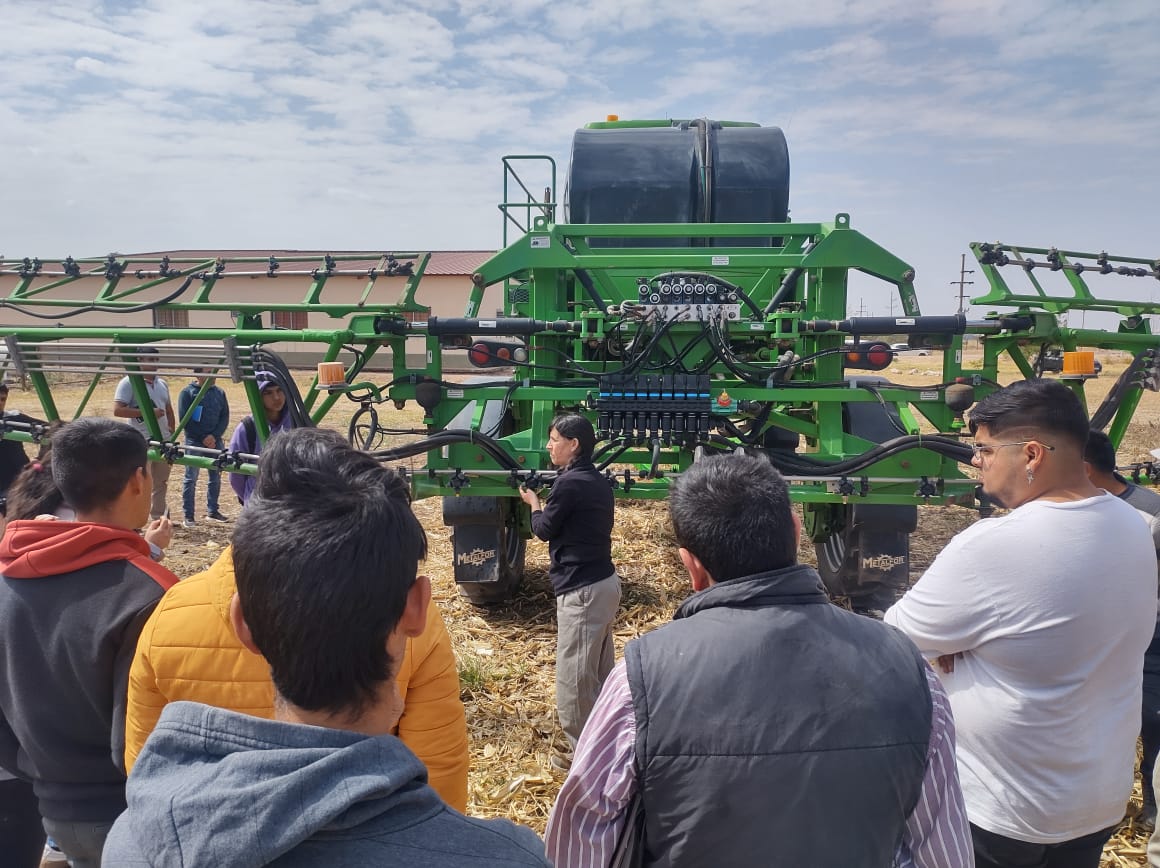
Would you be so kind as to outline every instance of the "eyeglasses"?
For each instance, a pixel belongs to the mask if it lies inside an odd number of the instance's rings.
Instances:
[[[982,459],[992,457],[998,449],[1011,446],[1021,446],[1033,442],[1038,444],[1048,451],[1055,451],[1056,447],[1031,439],[1032,440],[1017,441],[1005,443],[991,444],[984,444],[972,443],[971,446],[974,455]]]

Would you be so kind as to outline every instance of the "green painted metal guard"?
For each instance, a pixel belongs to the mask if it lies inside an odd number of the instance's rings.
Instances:
[[[46,318],[45,324],[5,327],[9,364],[30,381],[47,420],[61,417],[52,394],[51,374],[72,369],[93,376],[79,412],[102,377],[129,375],[141,401],[144,389],[130,348],[147,343],[161,348],[161,371],[190,373],[197,364],[244,382],[254,418],[263,420],[252,354],[269,345],[310,345],[328,362],[353,345],[362,356],[348,366],[348,385],[333,391],[310,385],[302,402],[321,425],[344,392],[367,395],[367,403],[421,401],[430,438],[467,421],[480,428],[488,402],[502,410],[503,426],[491,433],[505,460],[475,442],[440,441],[424,453],[424,469],[411,478],[417,497],[465,493],[509,497],[528,476],[549,472],[543,448],[551,416],[562,408],[584,411],[599,423],[610,376],[705,376],[705,400],[683,397],[683,409],[709,417],[711,430],[698,441],[651,434],[611,437],[619,451],[607,467],[622,498],[664,498],[672,478],[703,452],[745,445],[777,452],[788,438],[801,438],[796,454],[815,462],[816,472],[788,474],[794,499],[823,509],[853,502],[884,504],[973,502],[975,484],[956,457],[915,444],[856,470],[827,473],[825,463],[857,460],[876,444],[850,432],[847,416],[855,405],[879,405],[898,416],[898,436],[962,437],[962,416],[947,404],[946,386],[967,383],[979,398],[997,386],[999,358],[1009,356],[1026,377],[1038,375],[1029,353],[1048,346],[1155,351],[1159,343],[1145,319],[1158,305],[1124,299],[1100,300],[1084,282],[1085,271],[1154,277],[1154,261],[1035,248],[972,244],[991,289],[974,303],[1005,309],[976,321],[921,315],[911,266],[854,229],[847,214],[819,223],[579,225],[553,224],[554,208],[543,202],[529,206],[532,228],[488,260],[475,274],[462,319],[434,318],[415,298],[429,259],[425,253],[246,256],[235,259],[119,257],[51,262],[0,260],[0,299],[10,323],[28,311]],[[895,338],[945,352],[940,381],[922,388],[849,378],[847,342]],[[495,383],[465,385],[445,379],[445,362],[480,343],[506,344],[514,371]],[[883,281],[898,293],[902,317],[847,318],[847,280],[853,270]],[[234,327],[202,328],[83,324],[87,315],[131,316],[144,310],[234,314]],[[1118,443],[1156,366],[1149,362],[1112,415],[1110,431]],[[661,305],[649,298],[666,285],[714,285],[713,301]],[[1123,317],[1116,331],[1067,328],[1059,314],[1077,310],[1106,311]],[[256,301],[227,291],[249,279],[295,284],[276,302]],[[321,314],[337,322],[334,329],[272,329],[273,312]],[[181,463],[211,466],[223,459],[181,452],[176,443],[189,414],[168,444],[154,431],[156,453]],[[485,289],[505,285],[505,323],[477,317]],[[1068,277],[1071,295],[1047,295],[1034,272],[1054,265]],[[366,277],[359,297],[335,298],[334,276]],[[977,365],[962,362],[963,336],[977,335],[984,351]],[[373,355],[386,353],[391,367],[380,383],[362,367]],[[634,239],[689,238],[683,248],[632,246]],[[1031,280],[1032,292],[1013,292],[1004,277],[1004,267]],[[765,247],[710,247],[720,238],[761,239]],[[407,342],[423,343],[419,365],[408,360]],[[69,367],[76,345],[95,348]],[[35,439],[34,432],[4,430],[10,439]],[[1070,384],[1083,395],[1083,379]]]

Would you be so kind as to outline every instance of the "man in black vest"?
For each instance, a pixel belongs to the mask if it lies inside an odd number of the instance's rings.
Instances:
[[[577,747],[575,761],[550,818],[546,836],[549,857],[558,868],[638,864],[668,866],[904,866],[950,868],[972,865],[970,837],[955,765],[953,719],[937,678],[909,641],[899,631],[831,605],[815,570],[796,561],[801,522],[793,511],[785,481],[763,456],[708,457],[684,472],[671,489],[670,510],[680,556],[696,592],[679,607],[673,622],[630,643],[609,677]]]

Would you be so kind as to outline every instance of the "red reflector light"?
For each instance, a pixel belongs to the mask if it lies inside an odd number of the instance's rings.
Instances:
[[[847,346],[844,353],[844,363],[845,367],[877,371],[886,368],[894,361],[895,355],[892,349],[886,344],[879,341],[852,344]]]
[[[468,358],[472,365],[479,367],[484,367],[488,365],[492,362],[493,355],[487,344],[479,342],[472,346],[468,353]]]

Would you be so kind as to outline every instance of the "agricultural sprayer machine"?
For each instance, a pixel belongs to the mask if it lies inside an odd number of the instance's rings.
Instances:
[[[54,376],[67,371],[90,378],[89,390],[71,415],[82,415],[100,377],[129,375],[142,405],[148,405],[135,348],[146,343],[159,350],[149,361],[163,375],[184,375],[196,368],[243,383],[263,440],[266,434],[255,375],[264,371],[284,385],[297,424],[324,424],[336,401],[348,397],[360,405],[348,428],[355,444],[394,464],[411,461],[410,482],[416,498],[442,496],[444,520],[453,530],[456,581],[473,603],[498,601],[515,592],[530,524],[517,488],[552,484],[544,447],[551,418],[564,409],[586,413],[598,429],[597,461],[620,499],[664,499],[674,477],[703,455],[742,449],[762,452],[787,476],[829,588],[864,608],[880,608],[907,581],[909,540],[921,504],[979,505],[963,413],[998,385],[1000,358],[1009,357],[1025,378],[1044,375],[1037,361],[1064,350],[1062,378],[1082,399],[1096,348],[1127,351],[1133,360],[1091,416],[1119,444],[1144,389],[1156,390],[1158,337],[1150,331],[1151,302],[1096,297],[1089,278],[1160,279],[1160,264],[1144,259],[982,242],[970,245],[990,289],[972,303],[989,311],[981,318],[920,313],[913,268],[857,231],[846,213],[826,222],[788,222],[789,163],[784,137],[777,127],[697,121],[599,122],[576,132],[562,209],[556,203],[556,165],[548,156],[504,158],[504,246],[464,282],[462,317],[437,316],[419,299],[430,255],[418,252],[335,253],[323,256],[151,257],[112,255],[96,259],[0,259],[0,291],[8,367],[36,390],[45,420],[61,418],[53,393]],[[257,457],[188,447],[155,429],[150,447],[160,459],[255,473]],[[942,353],[941,376],[922,386],[893,383],[883,374],[895,361],[891,342]],[[856,271],[889,285],[903,314],[848,317],[848,277]],[[311,386],[300,393],[282,355],[311,346],[322,363]],[[389,422],[391,407],[421,406],[423,428],[401,444]],[[1070,328],[1066,313],[1099,310],[1115,329]],[[5,424],[5,438],[33,441],[44,434],[38,425]],[[258,300],[248,289],[256,281],[277,281],[278,301]],[[488,287],[502,288],[502,310],[490,316],[480,310]],[[362,291],[336,295],[338,277],[358,277]],[[1054,272],[1064,290],[1049,289],[1040,277]],[[964,359],[964,341],[979,349],[976,362]],[[465,378],[447,373],[471,366],[481,370]]]

